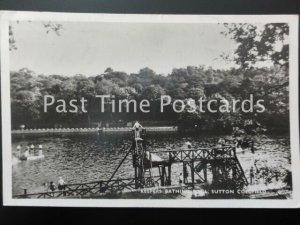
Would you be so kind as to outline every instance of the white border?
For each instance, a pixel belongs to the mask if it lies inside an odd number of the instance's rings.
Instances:
[[[1,93],[2,115],[2,135],[3,179],[3,205],[28,206],[54,206],[83,207],[170,207],[174,208],[179,207],[184,207],[189,208],[196,207],[249,208],[291,208],[300,207],[300,177],[299,173],[300,165],[299,151],[298,84],[298,43],[299,39],[298,34],[298,15],[148,15],[126,14],[94,14],[72,13],[32,12],[0,11],[1,75]],[[145,199],[132,200],[122,199],[107,200],[103,199],[12,199],[11,137],[10,94],[9,63],[8,22],[13,20],[50,21],[97,22],[149,23],[236,23],[272,23],[279,22],[288,23],[290,27],[290,114],[290,132],[292,161],[293,195],[292,200],[220,200],[167,200],[163,199],[159,200]]]

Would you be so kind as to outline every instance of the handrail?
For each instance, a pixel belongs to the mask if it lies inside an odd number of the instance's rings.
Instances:
[[[224,150],[224,148],[232,148],[235,146],[228,145],[224,145],[226,146],[218,147],[205,147],[194,149],[178,149],[170,150],[154,151],[148,151],[151,153],[163,153],[173,152],[188,151],[192,151],[190,152],[194,151],[207,150]]]
[[[103,180],[91,182],[79,183],[70,184],[66,184],[64,190],[50,191],[31,193],[13,195],[13,198],[24,198],[32,196],[43,196],[56,197],[55,195],[56,194],[62,194],[66,193],[67,194],[71,192],[76,193],[76,192],[85,191],[90,191],[86,193],[91,193],[91,191],[96,190],[100,190],[102,187],[104,190],[108,190],[111,188],[115,187],[114,184],[118,183],[117,188],[122,187],[122,189],[129,188],[127,187],[132,187],[132,183],[127,184],[123,182],[124,183],[119,184],[119,182],[126,181],[135,181],[135,178],[123,178],[121,179]],[[86,185],[91,185],[93,184],[97,184],[97,186],[88,187],[80,188],[78,187]],[[158,176],[153,176],[153,178],[161,178]],[[70,188],[70,187],[74,187],[75,188]],[[58,195],[60,196],[56,196],[59,197],[62,195]]]
[[[88,182],[82,183],[77,183],[67,184],[64,186],[74,186],[78,185],[91,184],[95,184],[101,182],[108,182],[109,180],[99,180],[97,181]],[[117,181],[121,181],[130,180],[134,178],[122,178],[120,179],[111,179],[110,181],[112,182]]]

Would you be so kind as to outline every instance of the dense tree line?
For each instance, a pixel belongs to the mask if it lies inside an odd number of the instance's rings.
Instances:
[[[251,132],[259,130],[289,132],[289,100],[288,96],[289,81],[288,77],[289,63],[289,47],[288,42],[289,28],[287,23],[273,23],[265,24],[261,27],[247,23],[232,23],[224,24],[226,31],[222,33],[234,40],[238,44],[233,56],[224,54],[223,59],[232,61],[239,65],[238,69],[234,68],[227,70],[217,70],[200,66],[189,66],[185,68],[176,68],[166,76],[159,74],[148,68],[143,68],[137,73],[128,74],[108,68],[101,74],[89,77],[79,74],[71,77],[60,75],[38,75],[26,68],[11,72],[11,99],[12,127],[17,129],[21,125],[28,127],[54,127],[58,126],[71,127],[83,127],[99,125],[104,126],[107,122],[111,125],[120,125],[132,120],[141,120],[144,124],[161,125],[178,125],[184,128],[193,128],[209,130],[231,132],[234,127],[239,127]],[[266,110],[262,113],[246,113],[240,112],[216,113],[203,113],[199,111],[191,113],[186,110],[180,113],[174,112],[169,106],[164,113],[160,113],[159,100],[162,94],[170,95],[174,99],[181,99],[187,101],[191,98],[196,99],[203,97],[207,100],[212,99],[226,100],[239,99],[247,99],[251,93],[255,99],[263,99]],[[109,100],[105,105],[106,109],[104,113],[100,112],[99,101],[94,95],[111,94],[117,99],[133,99],[138,102],[145,98],[151,101],[150,113],[145,113],[138,111],[134,113],[112,113]],[[63,99],[67,102],[73,99],[88,99],[86,106],[87,112],[80,111],[76,113],[57,113],[55,107],[49,108],[48,113],[43,112],[43,99],[44,95],[51,95],[58,99]],[[43,23],[46,33],[54,32],[59,36],[63,25],[50,23]],[[17,50],[13,32],[14,28],[10,27],[10,50]],[[273,67],[261,68],[256,64],[269,61]]]
[[[218,70],[201,66],[188,66],[188,67],[175,69],[166,76],[159,74],[148,68],[141,69],[138,73],[129,74],[108,68],[101,74],[89,77],[79,74],[74,76],[52,75],[37,75],[32,71],[26,68],[11,72],[11,103],[12,127],[18,129],[20,125],[24,125],[28,128],[39,127],[84,127],[108,124],[118,126],[125,125],[128,121],[138,120],[147,125],[177,125],[181,127],[225,131],[231,132],[233,127],[239,127],[250,131],[257,130],[266,130],[271,132],[277,130],[288,131],[289,127],[288,70],[286,66],[275,66],[271,68],[262,68]],[[163,93],[169,95],[174,99],[181,99],[186,100],[190,98],[197,99],[201,97],[207,99],[246,99],[251,94],[257,99],[264,99],[266,111],[262,113],[246,113],[240,112],[220,113],[198,112],[190,113],[186,110],[181,113],[174,112],[171,108],[167,108],[165,112],[160,113],[160,97]],[[112,113],[108,100],[105,105],[106,109],[104,113],[100,112],[99,101],[94,95],[112,94],[117,99],[134,99],[138,102],[143,99],[148,99],[151,103],[150,113],[137,112],[133,113],[122,112],[118,113]],[[51,95],[58,99],[63,99],[67,102],[72,99],[79,99],[83,97],[88,100],[86,104],[87,112],[69,113],[57,113],[55,107],[49,108],[48,112],[44,114],[44,95]]]

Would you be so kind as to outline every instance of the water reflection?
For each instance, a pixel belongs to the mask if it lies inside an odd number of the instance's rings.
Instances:
[[[43,188],[43,183],[51,181],[57,182],[59,176],[63,177],[67,183],[74,183],[108,179],[123,157],[130,146],[130,140],[128,134],[102,136],[87,134],[79,135],[34,136],[13,137],[12,149],[15,155],[17,145],[22,144],[23,147],[30,143],[43,145],[45,158],[43,160],[29,161],[23,161],[13,165],[13,194],[21,194],[25,188],[28,192],[39,191]],[[263,166],[265,165],[283,170],[290,169],[290,145],[288,137],[274,137],[260,136],[255,138],[256,151],[254,155],[249,151],[238,152],[238,156],[247,176],[254,161],[258,159],[258,166]],[[221,136],[186,136],[173,133],[148,133],[147,137],[148,145],[148,149],[152,150],[181,147],[187,140],[191,142],[194,147],[214,145]],[[134,172],[132,165],[131,157],[128,157],[116,175],[117,178],[133,177]],[[176,177],[180,170],[182,170],[182,165],[177,164],[172,167],[173,175],[172,179],[176,182]]]

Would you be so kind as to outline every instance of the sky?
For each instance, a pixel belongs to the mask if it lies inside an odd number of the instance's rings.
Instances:
[[[16,22],[11,23],[16,44],[17,50],[10,51],[10,64],[11,70],[18,70],[22,68],[27,68],[34,71],[37,74],[43,74],[48,75],[55,74],[71,76],[77,74],[83,74],[89,76],[97,75],[102,73],[109,67],[116,71],[123,71],[127,73],[136,73],[141,69],[147,67],[153,69],[156,73],[165,75],[170,74],[173,68],[183,68],[189,66],[197,66],[201,65],[210,66],[217,69],[225,69],[234,66],[234,64],[227,63],[219,57],[223,52],[230,53],[236,48],[236,43],[228,37],[221,34],[224,29],[223,24],[176,24],[154,23],[115,23],[93,22],[62,22],[63,29],[58,36],[55,32],[47,33],[47,29],[45,29],[42,22],[31,22],[23,21],[18,23]]]

